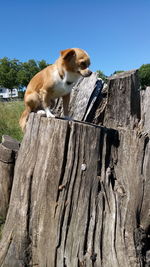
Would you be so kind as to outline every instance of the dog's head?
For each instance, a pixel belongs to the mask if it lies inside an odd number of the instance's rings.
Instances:
[[[68,71],[80,74],[81,76],[86,77],[90,76],[92,73],[92,71],[88,68],[90,64],[90,58],[86,51],[83,50],[78,48],[70,48],[72,49],[67,49],[60,52],[63,63],[63,65],[67,71]]]

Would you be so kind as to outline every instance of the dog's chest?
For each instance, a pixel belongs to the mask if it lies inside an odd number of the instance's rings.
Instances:
[[[66,95],[70,93],[72,89],[73,85],[73,84],[68,85],[68,84],[61,80],[56,82],[55,83],[53,90],[53,97],[58,97]]]
[[[61,79],[60,75],[56,72],[54,75],[54,84],[52,97],[56,98],[59,97],[66,95],[70,93],[73,87],[74,83],[72,81],[71,84],[66,81],[68,80],[64,79]]]

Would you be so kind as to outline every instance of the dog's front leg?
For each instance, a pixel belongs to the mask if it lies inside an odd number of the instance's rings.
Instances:
[[[48,118],[53,117],[55,117],[55,115],[51,113],[50,108],[51,107],[45,107],[44,110],[45,108],[46,115]]]
[[[43,107],[45,111],[46,115],[48,118],[50,117],[54,117],[56,116],[52,114],[50,110],[50,104],[51,100],[50,95],[46,90],[43,90],[43,94],[42,98],[43,102]]]
[[[66,94],[68,95],[63,96],[63,107],[64,117],[68,119],[69,117],[68,118],[69,113],[68,109],[70,100],[70,94]]]

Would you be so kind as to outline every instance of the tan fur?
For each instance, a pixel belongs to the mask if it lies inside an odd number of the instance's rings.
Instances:
[[[26,123],[30,112],[33,111],[35,112],[40,109],[44,109],[46,113],[47,117],[53,116],[49,109],[51,102],[54,102],[54,98],[63,97],[63,101],[64,115],[68,117],[68,108],[71,90],[74,85],[81,76],[88,77],[92,72],[87,68],[90,64],[90,59],[88,55],[84,50],[77,48],[70,48],[72,49],[67,49],[60,52],[60,56],[53,65],[47,67],[35,75],[31,80],[28,85],[25,95],[24,99],[25,105],[25,109],[20,118],[19,123],[23,131],[25,130]]]

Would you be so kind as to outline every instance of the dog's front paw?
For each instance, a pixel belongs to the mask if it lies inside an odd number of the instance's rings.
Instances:
[[[46,109],[45,107],[46,117],[49,118],[55,117],[55,115],[53,115],[48,107]]]
[[[54,113],[53,115],[49,109],[46,113],[47,118],[54,118],[55,117]]]
[[[44,117],[46,116],[46,112],[43,110],[38,110],[37,113],[38,114],[41,116],[45,116]]]
[[[54,118],[56,116],[54,114],[50,113],[49,112],[46,116],[48,117],[46,118]]]

